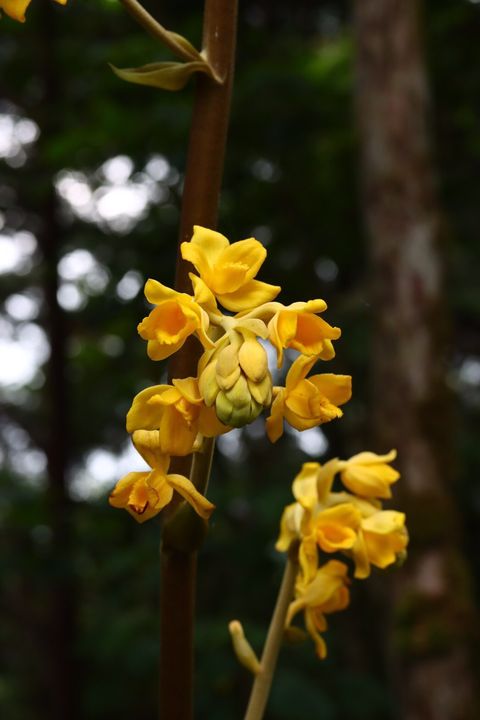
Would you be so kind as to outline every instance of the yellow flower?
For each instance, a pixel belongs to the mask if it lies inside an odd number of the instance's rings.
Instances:
[[[331,340],[337,340],[341,334],[341,330],[328,324],[316,314],[325,310],[327,306],[322,299],[294,303],[277,311],[268,323],[269,337],[277,352],[278,367],[280,368],[283,362],[283,348],[290,348],[296,349],[305,355],[316,355],[319,359],[330,360],[335,354]]]
[[[118,483],[110,495],[109,502],[113,507],[126,509],[138,522],[142,523],[159,513],[172,500],[173,492],[178,492],[193,508],[203,519],[208,519],[214,509],[214,505],[198,492],[190,480],[179,474],[167,474],[170,457],[156,455],[155,465],[150,472],[132,472],[123,477]]]
[[[408,544],[408,535],[405,525],[405,513],[389,510],[379,510],[362,519],[361,529],[357,537],[357,542],[352,551],[356,566],[355,577],[363,579],[369,576],[371,564],[382,569],[396,562],[399,556],[404,553]]]
[[[145,295],[148,301],[156,306],[151,312],[138,326],[138,331],[141,337],[148,341],[147,352],[151,360],[161,360],[168,357],[181,348],[191,334],[196,333],[204,347],[212,347],[213,344],[207,334],[209,323],[208,315],[190,295],[177,292],[150,278],[145,285]]]
[[[313,579],[305,583],[300,573],[296,584],[295,593],[295,599],[289,606],[286,621],[286,627],[288,628],[294,616],[300,611],[304,610],[305,624],[306,628],[312,637],[315,643],[317,655],[322,659],[326,657],[327,651],[326,645],[320,633],[327,629],[327,623],[325,615],[345,609],[349,603],[348,576],[347,578],[348,568],[344,563],[332,560],[319,568]]]
[[[7,15],[16,20],[20,22],[25,22],[25,12],[29,5],[32,0],[0,0],[0,9],[4,11]],[[55,1],[62,5],[66,4],[67,0],[57,0]]]
[[[344,485],[355,494],[365,497],[390,498],[391,494],[390,485],[397,481],[401,474],[387,464],[396,459],[396,451],[392,450],[387,455],[378,455],[372,452],[362,452],[345,461],[339,461],[338,468],[341,472],[341,478]]]
[[[203,281],[226,309],[236,312],[244,311],[270,301],[278,294],[280,288],[254,279],[266,256],[266,250],[258,241],[252,238],[230,244],[227,238],[217,232],[195,225],[191,241],[182,243],[181,247],[182,257],[194,265]]]
[[[283,419],[287,420],[290,425],[298,430],[308,429],[342,416],[342,411],[338,408],[351,398],[351,376],[328,374],[315,375],[306,380],[306,376],[318,358],[299,356],[292,365],[287,375],[285,388],[274,388],[274,399],[271,409],[271,414],[266,422],[267,435],[273,443],[283,434]]]
[[[158,446],[161,453],[179,456],[190,454],[200,442],[202,437],[214,437],[225,432],[229,429],[218,420],[214,408],[207,408],[200,394],[196,378],[173,379],[173,385],[157,385],[146,389],[137,394],[127,415],[127,432],[132,433],[141,430],[158,432]]]

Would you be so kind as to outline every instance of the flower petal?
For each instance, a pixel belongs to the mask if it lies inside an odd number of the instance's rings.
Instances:
[[[318,501],[317,488],[317,480],[320,464],[315,462],[307,462],[302,465],[302,469],[295,478],[292,485],[292,491],[295,498],[305,509],[312,510],[315,505]]]
[[[330,373],[312,376],[308,378],[309,382],[313,383],[323,396],[324,395],[334,406],[340,406],[350,400],[352,392],[351,376],[345,375],[339,375]]]
[[[196,489],[192,482],[182,475],[174,474],[168,474],[166,478],[171,487],[179,493],[193,508],[203,519],[208,519],[215,508],[216,507],[200,493]]]
[[[167,300],[173,299],[180,294],[176,291],[168,287],[153,279],[148,279],[145,285],[144,291],[146,299],[152,304],[157,305]]]
[[[161,417],[161,410],[158,405],[148,402],[156,395],[161,395],[171,387],[167,385],[155,385],[142,391],[135,396],[131,407],[127,414],[126,423],[127,432],[131,433],[138,429],[151,430],[158,429]]]
[[[256,280],[250,280],[232,293],[217,294],[217,298],[222,305],[227,309],[235,312],[239,312],[250,309],[271,301],[277,296],[281,289],[279,286],[275,286]]]
[[[275,442],[280,438],[283,433],[283,421],[284,399],[284,390],[282,389],[277,394],[271,406],[271,414],[266,420],[266,432],[269,439],[273,444]]]

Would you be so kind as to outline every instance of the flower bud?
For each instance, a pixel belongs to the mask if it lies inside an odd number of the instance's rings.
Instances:
[[[264,379],[268,372],[268,363],[267,354],[263,346],[255,339],[248,339],[242,344],[238,353],[238,357],[240,365],[246,376],[251,380],[257,383]]]
[[[216,369],[217,361],[213,359],[200,374],[198,380],[200,394],[203,398],[206,406],[211,407],[214,403],[220,389],[216,377]]]

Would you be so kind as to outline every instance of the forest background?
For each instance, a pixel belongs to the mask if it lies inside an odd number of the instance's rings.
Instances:
[[[212,720],[240,717],[251,680],[233,657],[226,625],[234,617],[241,617],[253,645],[260,649],[284,562],[274,548],[281,510],[290,500],[290,484],[302,462],[398,446],[404,486],[398,493],[412,536],[410,556],[405,567],[354,588],[351,610],[331,619],[328,635],[329,658],[320,664],[309,644],[283,649],[267,716],[271,720],[390,720],[394,718],[468,720],[474,717],[476,617],[480,575],[480,448],[479,221],[480,135],[480,3],[469,0],[434,0],[424,3],[413,53],[398,53],[394,62],[416,58],[429,83],[418,93],[420,124],[399,123],[395,140],[401,157],[413,146],[430,146],[414,170],[399,163],[384,188],[369,165],[368,138],[381,137],[390,113],[368,113],[372,87],[362,54],[376,32],[396,45],[387,12],[371,25],[348,2],[241,1],[237,63],[219,228],[232,242],[253,235],[266,245],[269,256],[261,279],[282,285],[284,302],[321,296],[330,304],[326,319],[343,329],[332,371],[353,374],[355,392],[342,421],[300,434],[294,430],[272,447],[259,423],[219,438],[209,498],[218,506],[200,559],[197,640],[197,717]],[[109,70],[108,62],[123,68],[161,59],[162,52],[113,1],[70,2],[66,8],[36,1],[24,26],[1,19],[0,182],[0,312],[1,474],[0,707],[7,720],[149,718],[155,716],[158,656],[158,521],[141,526],[106,504],[115,480],[136,467],[123,422],[133,394],[164,377],[164,369],[149,362],[135,326],[147,312],[141,288],[148,276],[172,284],[180,202],[193,90],[170,94],[123,83]],[[405,317],[387,289],[401,284],[414,267],[419,283],[429,282],[432,267],[441,267],[428,311]],[[201,2],[145,3],[167,26],[201,44]],[[428,215],[437,235],[408,261],[398,249]],[[435,378],[426,403],[411,399],[409,373]],[[393,225],[377,220],[383,190],[391,201]],[[385,1],[393,12],[418,10],[417,3]],[[416,68],[398,69],[400,93]],[[414,180],[421,189],[413,204],[404,200]],[[411,362],[398,363],[398,347],[408,348]]]

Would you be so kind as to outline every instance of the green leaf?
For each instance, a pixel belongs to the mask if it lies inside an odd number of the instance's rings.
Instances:
[[[128,82],[174,91],[181,90],[185,85],[192,74],[196,72],[201,72],[211,75],[210,67],[203,61],[193,61],[188,63],[166,62],[151,63],[137,68],[127,68],[121,69],[111,65],[110,66],[115,74],[122,79]]]

